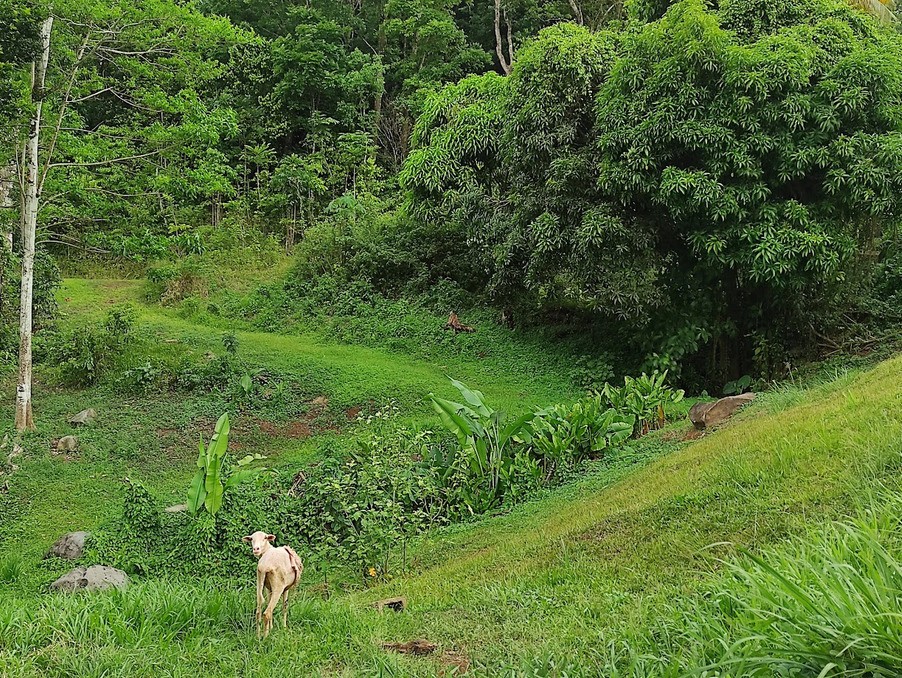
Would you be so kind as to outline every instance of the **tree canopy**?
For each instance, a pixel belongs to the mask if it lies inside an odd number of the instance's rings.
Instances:
[[[724,356],[723,374],[774,361],[767,346],[799,344],[839,308],[840,290],[867,277],[866,258],[879,259],[900,216],[901,35],[885,13],[870,7],[876,18],[841,0],[726,0],[714,6],[695,0],[551,0],[386,0],[378,2],[247,0],[62,0],[51,7],[20,0],[0,0],[0,120],[4,120],[0,180],[4,205],[14,205],[13,171],[25,145],[30,111],[28,82],[39,26],[50,10],[55,18],[42,106],[39,243],[141,261],[204,250],[207,237],[224,223],[320,258],[297,269],[364,280],[389,293],[448,282],[522,317],[562,314],[604,327],[642,355],[644,368],[674,368],[702,354]]]
[[[763,3],[731,3],[714,12],[696,0],[684,0],[670,7],[659,21],[598,33],[567,24],[547,29],[521,50],[508,84],[491,88],[491,75],[448,88],[429,103],[414,136],[415,147],[402,174],[413,208],[440,218],[465,220],[491,256],[495,294],[512,299],[532,298],[543,304],[589,308],[645,328],[650,361],[666,366],[711,339],[736,340],[785,330],[787,317],[798,321],[807,306],[836,291],[857,255],[872,247],[881,230],[900,216],[902,153],[902,47],[898,37],[844,4],[810,2],[804,14]],[[668,353],[652,355],[664,334],[682,328],[687,331]]]

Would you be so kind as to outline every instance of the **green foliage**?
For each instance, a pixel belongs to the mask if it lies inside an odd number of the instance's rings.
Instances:
[[[359,439],[357,449],[351,449],[347,456],[329,456],[310,470],[296,476],[293,491],[301,495],[295,512],[290,520],[291,529],[301,530],[305,541],[320,559],[347,563],[369,583],[374,579],[389,576],[393,556],[404,568],[403,549],[413,536],[431,526],[448,522],[451,498],[433,469],[422,461],[434,444],[428,431],[397,434],[378,427]]]
[[[17,360],[19,344],[19,320],[21,260],[19,256],[4,247],[0,249],[0,361],[8,364]],[[35,333],[40,342],[47,341],[58,315],[58,305],[56,297],[61,281],[59,269],[53,257],[45,249],[38,249],[35,258],[35,278],[33,292],[33,320]]]
[[[218,56],[229,46],[252,38],[224,20],[203,15],[193,3],[107,0],[99,3],[57,2],[52,7],[55,20],[50,42],[51,54],[43,111],[47,123],[42,146],[52,152],[43,187],[41,222],[54,243],[88,245],[88,249],[145,257],[160,253],[160,238],[186,232],[183,223],[196,223],[206,200],[229,189],[231,167],[216,147],[236,131],[235,112],[206,95],[211,82],[225,70]],[[18,135],[23,136],[27,126],[21,123]]]
[[[622,666],[633,665],[633,676],[676,676],[705,665],[712,671],[747,676],[796,675],[894,675],[902,660],[898,627],[881,621],[897,615],[896,596],[902,570],[902,559],[896,521],[888,507],[898,507],[899,495],[891,492],[880,497],[885,505],[847,521],[835,523],[785,547],[756,554],[745,551],[739,559],[726,563],[728,571],[687,604],[671,605],[664,622],[653,626],[654,638],[644,632],[625,649]],[[647,647],[651,652],[642,656]]]
[[[648,368],[676,370],[691,365],[718,385],[755,367],[766,373],[784,362],[787,349],[810,347],[810,326],[823,323],[825,306],[849,307],[841,286],[885,230],[893,228],[900,208],[902,62],[899,35],[882,30],[851,8],[827,0],[785,9],[766,3],[727,3],[718,11],[689,0],[672,5],[659,21],[600,33],[565,25],[548,28],[521,50],[512,76],[495,88],[491,76],[463,81],[437,94],[421,116],[413,139],[414,148],[401,175],[416,215],[449,221],[490,257],[491,291],[506,303],[542,309],[588,312],[618,327],[643,356]],[[764,342],[773,348],[755,356],[755,345]]]
[[[24,569],[24,560],[20,554],[16,553],[10,553],[3,556],[0,560],[0,583],[14,583],[21,576]]]
[[[473,482],[467,491],[470,495],[468,504],[472,513],[481,513],[499,505],[506,495],[515,485],[517,476],[529,462],[524,452],[518,449],[518,445],[528,434],[528,424],[535,415],[531,411],[509,422],[506,414],[488,407],[481,392],[471,390],[459,381],[452,379],[452,383],[458,390],[467,404],[456,403],[430,395],[430,399],[444,426],[456,436],[461,454],[461,462]]]
[[[577,463],[585,458],[600,458],[607,449],[619,445],[631,436],[636,422],[635,416],[607,407],[599,393],[581,399],[570,405],[559,404],[537,411],[535,416],[529,424],[530,433],[529,440],[534,452],[539,457],[544,475],[547,479],[560,470],[572,470]]]
[[[10,118],[22,103],[20,99],[24,89],[24,80],[16,77],[16,67],[29,61],[39,50],[39,27],[40,19],[32,3],[18,0],[1,0],[0,5],[0,121]],[[0,131],[0,140],[6,135]],[[0,160],[7,160],[2,155]]]
[[[659,373],[655,372],[651,375],[643,374],[637,378],[626,376],[622,387],[616,387],[606,383],[602,390],[602,395],[614,410],[635,417],[636,428],[635,435],[642,435],[651,429],[663,426],[666,418],[666,406],[682,401],[684,394],[684,390],[676,390],[666,385],[667,372]]]
[[[136,339],[134,328],[136,315],[135,310],[128,306],[111,309],[104,320],[100,325],[79,327],[69,333],[53,336],[47,350],[50,359],[53,363],[59,379],[63,384],[75,386],[87,386],[116,371],[123,356]]]
[[[728,382],[724,385],[723,390],[724,395],[737,395],[746,391],[750,386],[752,381],[750,375],[744,375],[736,380]]]
[[[239,339],[234,333],[230,332],[222,335],[222,344],[227,354],[234,356],[237,355],[239,344]]]
[[[215,516],[222,506],[225,492],[252,478],[261,472],[261,468],[248,468],[248,465],[265,458],[260,454],[248,455],[240,460],[231,469],[226,460],[230,429],[228,413],[224,413],[217,422],[210,442],[205,446],[201,440],[199,444],[199,452],[196,464],[197,470],[188,490],[188,511],[192,516],[196,515],[202,506],[211,516]]]

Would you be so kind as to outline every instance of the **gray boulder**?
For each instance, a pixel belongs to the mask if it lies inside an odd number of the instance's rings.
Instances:
[[[78,448],[78,441],[76,437],[71,435],[68,435],[61,438],[57,441],[56,448],[56,452],[75,452]]]
[[[122,571],[115,568],[99,565],[93,565],[87,568],[81,567],[75,568],[51,584],[51,589],[61,592],[72,592],[80,590],[92,591],[99,590],[105,590],[113,588],[125,588],[129,582],[128,576]]]
[[[755,393],[746,393],[739,395],[726,397],[713,402],[697,403],[690,409],[689,417],[696,429],[700,430],[713,427],[721,424],[731,417],[742,407],[752,401],[755,397]]]
[[[90,533],[83,531],[78,531],[66,534],[60,537],[50,548],[45,557],[55,557],[72,560],[76,560],[82,556],[86,540]]]
[[[69,420],[69,423],[74,426],[79,426],[86,425],[93,422],[96,418],[96,411],[91,408],[81,411]]]

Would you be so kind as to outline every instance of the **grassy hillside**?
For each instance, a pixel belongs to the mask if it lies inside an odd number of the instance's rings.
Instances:
[[[701,605],[710,591],[725,586],[723,561],[736,562],[740,545],[771,560],[823,523],[867,509],[882,510],[873,492],[899,482],[902,429],[902,357],[868,370],[839,375],[808,388],[787,387],[767,393],[726,427],[695,442],[681,442],[688,423],[676,424],[617,451],[583,478],[497,516],[432,532],[411,549],[412,573],[367,590],[340,592],[324,600],[321,583],[308,578],[291,614],[291,627],[260,644],[253,638],[253,562],[249,556],[245,580],[213,581],[204,578],[140,580],[126,592],[62,598],[44,592],[60,566],[40,563],[40,554],[55,536],[70,529],[93,527],[118,507],[122,475],[144,478],[165,496],[178,500],[191,470],[193,440],[222,404],[207,397],[122,399],[106,387],[38,393],[37,416],[43,432],[28,441],[27,454],[2,497],[0,582],[0,675],[138,676],[255,675],[447,675],[466,666],[475,674],[556,675],[640,674],[635,653],[651,656],[661,673],[673,663],[664,650],[693,643],[665,636],[661,622]],[[429,416],[421,397],[431,390],[447,394],[446,367],[360,347],[325,345],[311,337],[239,332],[241,351],[260,365],[308,377],[341,408],[394,396],[411,422]],[[494,365],[462,361],[453,371],[483,388],[487,396],[515,410],[568,397],[574,388],[551,369],[539,380],[542,360],[499,378]],[[140,307],[140,326],[160,339],[175,338],[191,351],[213,350],[219,335],[156,307]],[[64,293],[73,321],[139,295],[133,284],[69,282]],[[102,423],[84,434],[84,452],[70,461],[49,453],[49,439],[63,430],[63,418],[84,406],[96,406]],[[279,454],[286,463],[315,453],[315,441],[273,436],[239,417],[237,443]],[[382,642],[427,638],[440,646],[431,658],[406,657],[382,650]],[[371,602],[392,595],[406,595],[410,606],[404,614],[376,614]]]
[[[401,419],[419,422],[435,419],[426,399],[430,391],[448,397],[456,394],[448,379],[449,375],[480,386],[493,404],[516,413],[579,393],[565,375],[553,369],[551,353],[529,353],[516,371],[502,369],[496,358],[457,359],[452,363],[427,362],[372,348],[326,343],[314,335],[276,335],[241,329],[241,323],[221,321],[220,327],[199,324],[179,317],[177,310],[142,304],[142,281],[69,279],[59,293],[63,330],[101,321],[109,309],[129,303],[137,312],[136,326],[142,341],[133,349],[132,364],[173,362],[180,358],[198,359],[222,349],[221,336],[234,330],[239,342],[239,355],[251,370],[262,370],[299,384],[300,400],[280,407],[237,411],[220,393],[125,393],[107,383],[82,389],[59,388],[48,381],[48,368],[37,370],[34,411],[40,430],[25,439],[25,458],[16,462],[27,468],[10,480],[8,501],[16,505],[15,512],[0,518],[0,547],[40,554],[63,531],[93,528],[120,508],[123,476],[142,480],[172,503],[182,502],[196,459],[198,437],[208,436],[217,417],[228,408],[233,410],[232,449],[267,454],[275,464],[293,464],[311,457],[320,439],[354,427],[353,416],[395,402]],[[53,454],[54,440],[71,433],[80,436],[80,453],[70,458]],[[90,407],[98,412],[98,425],[77,431],[66,422],[73,414]],[[308,423],[302,413],[312,410],[309,402],[324,396],[329,402],[325,413]],[[9,431],[12,425],[12,408],[0,410],[0,426]],[[7,386],[13,388],[13,374],[6,375]]]

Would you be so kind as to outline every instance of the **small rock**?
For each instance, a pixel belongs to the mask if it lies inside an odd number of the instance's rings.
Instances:
[[[96,410],[90,408],[80,412],[69,420],[69,423],[74,426],[86,425],[93,422],[96,418]]]
[[[407,598],[402,596],[401,597],[391,598],[381,600],[375,603],[376,608],[380,613],[387,609],[396,612],[401,612],[405,610],[407,606]]]
[[[164,508],[165,512],[170,513],[180,513],[184,512],[188,510],[187,504],[178,504],[174,505]]]
[[[44,558],[55,557],[72,560],[76,560],[82,556],[86,539],[90,533],[83,531],[78,531],[66,534],[60,537],[51,547]]]
[[[431,654],[436,651],[437,645],[434,643],[424,639],[417,639],[405,643],[395,642],[383,643],[383,648],[403,654],[409,654],[417,656],[423,656]]]
[[[93,565],[87,568],[81,567],[75,568],[51,584],[51,589],[62,592],[73,592],[79,590],[93,591],[98,590],[106,590],[112,588],[125,588],[129,582],[127,574],[118,569],[100,565]]]
[[[78,441],[76,437],[71,435],[67,435],[59,439],[56,444],[56,452],[75,452],[78,448]]]
[[[726,397],[714,402],[698,403],[693,406],[689,413],[689,417],[696,429],[704,429],[719,425],[728,419],[742,407],[752,401],[755,397],[755,393],[746,393],[739,395]]]

